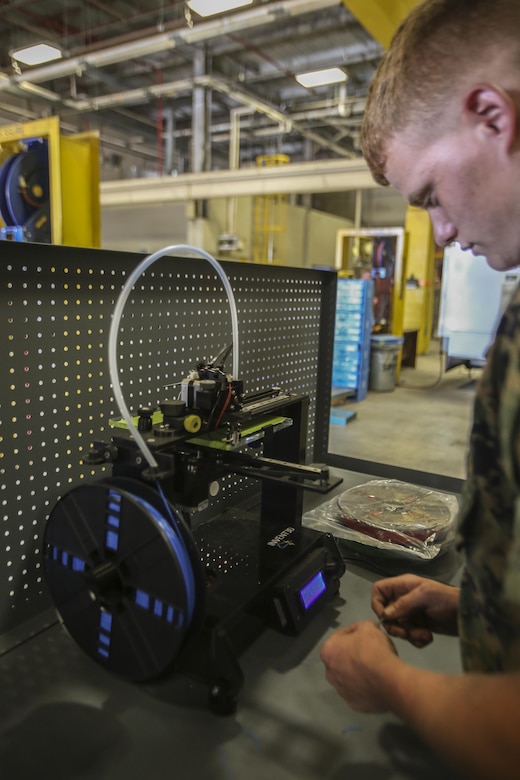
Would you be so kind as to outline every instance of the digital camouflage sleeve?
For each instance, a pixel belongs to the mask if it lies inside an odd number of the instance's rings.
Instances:
[[[463,493],[459,518],[459,540],[466,556],[466,564],[461,585],[459,628],[463,666],[466,671],[496,672],[520,669],[520,286],[516,291],[500,323],[494,343],[489,352],[476,396],[468,459],[468,477]]]

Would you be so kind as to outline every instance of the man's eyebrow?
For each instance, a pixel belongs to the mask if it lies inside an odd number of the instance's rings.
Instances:
[[[408,199],[410,205],[415,207],[424,208],[430,197],[433,187],[430,182],[419,189],[411,193]]]

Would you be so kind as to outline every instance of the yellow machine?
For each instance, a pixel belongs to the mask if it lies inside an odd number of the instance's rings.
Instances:
[[[336,245],[336,267],[341,275],[357,278],[370,278],[374,280],[374,298],[373,302],[374,334],[390,334],[404,338],[403,361],[405,352],[413,353],[412,360],[429,350],[432,331],[435,286],[434,243],[431,223],[427,211],[409,206],[404,227],[338,230]],[[399,362],[397,373],[399,377],[400,366]]]
[[[374,280],[374,294],[373,309],[375,333],[389,333],[400,336],[403,332],[404,280],[404,250],[405,232],[403,228],[360,229],[346,229],[337,231],[336,250],[336,268],[347,275],[356,278],[365,278]]]
[[[255,196],[254,201],[254,223],[253,258],[255,263],[270,264],[274,262],[280,264],[284,262],[288,198],[288,194],[269,194],[261,196]],[[257,167],[267,167],[285,165],[290,162],[289,156],[283,154],[259,155],[256,160]]]
[[[99,157],[99,139],[97,133],[83,133],[65,137],[60,135],[59,117],[51,117],[26,123],[0,126],[0,237],[7,240],[29,241],[87,247],[100,247]]]
[[[433,326],[434,316],[435,288],[436,284],[440,286],[440,282],[436,282],[435,273],[435,248],[432,225],[429,215],[425,210],[410,206],[406,214],[405,229],[407,238],[406,251],[406,278],[404,314],[404,331],[417,331],[417,354],[423,354],[429,349]]]

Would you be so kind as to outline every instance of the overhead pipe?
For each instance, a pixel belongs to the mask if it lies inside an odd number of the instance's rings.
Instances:
[[[164,157],[163,152],[163,112],[162,95],[159,94],[157,101],[157,105],[156,109],[157,113],[156,122],[157,161],[157,171],[159,176],[164,175],[163,164]],[[161,68],[156,68],[157,82],[160,87],[163,76]]]
[[[285,18],[291,18],[338,5],[338,0],[281,0],[238,13],[170,32],[162,33],[142,39],[63,60],[31,70],[30,77],[32,83],[39,83],[83,72],[87,67],[100,68],[132,59],[140,58],[179,47],[209,40],[213,38],[252,29]],[[24,74],[14,74],[9,77],[10,86],[26,79]],[[8,83],[1,81],[0,91],[5,91],[8,87]]]
[[[315,132],[307,129],[269,104],[241,91],[230,85],[221,79],[208,75],[201,78],[200,80],[213,89],[229,96],[241,104],[249,106],[258,112],[266,115],[275,121],[286,125],[287,131],[293,129],[301,135],[306,138],[313,141],[323,148],[327,148],[335,152],[340,156],[348,158],[355,156],[348,150],[347,150]]]
[[[286,0],[210,22],[198,24],[191,29],[162,34],[121,46],[111,47],[85,56],[62,61],[31,71],[31,82],[27,82],[22,75],[4,76],[0,81],[0,90],[12,90],[17,87],[35,93],[41,89],[40,96],[55,102],[60,99],[58,95],[37,87],[34,82],[76,73],[88,66],[97,67],[169,48],[173,48],[180,43],[192,43],[220,35],[247,29],[266,23],[269,17],[295,16],[337,5],[337,0]],[[66,99],[62,102],[70,109],[79,111],[98,110],[119,105],[141,102],[191,89],[196,84],[191,78],[170,83],[121,92],[89,99],[77,100]],[[233,88],[219,80],[207,85],[234,98],[239,102],[271,118],[282,128],[292,127],[305,137],[323,147],[328,148],[342,156],[353,156],[340,146],[306,128],[298,126],[295,122],[312,117],[291,117],[289,124],[286,116],[269,105]]]
[[[174,138],[175,120],[173,107],[169,106],[165,112],[166,123],[165,138],[165,171],[166,175],[170,175],[173,171],[174,147]]]
[[[28,92],[32,97],[36,96],[52,103],[60,102],[61,98],[59,94],[24,79],[16,83],[16,85],[11,83],[10,77],[5,72],[0,72],[0,91],[4,90],[15,95],[25,97]]]
[[[337,106],[329,101],[317,101],[317,105],[322,105],[322,107],[311,110],[296,112],[290,115],[290,119],[298,121],[326,119],[330,120],[338,116]],[[240,125],[241,130],[251,130],[251,136],[258,137],[286,133],[287,125],[287,116],[283,123],[278,122],[275,126],[271,125],[258,126],[257,120],[241,118]],[[339,118],[334,122],[334,126],[358,127],[362,120],[362,114],[367,100],[363,98],[351,98],[350,103],[350,117],[346,119]],[[229,141],[232,133],[231,123],[222,121],[212,125],[211,130],[213,137],[217,136],[217,142],[222,143]],[[191,137],[191,128],[177,129],[177,137]],[[255,113],[250,109],[241,107],[231,111],[241,111],[244,117]]]
[[[191,149],[191,168],[193,172],[200,172],[207,168],[206,151],[207,118],[206,113],[206,95],[205,97],[206,86],[199,77],[203,76],[206,69],[206,55],[204,50],[200,49],[196,49],[193,58],[193,70],[194,74],[192,96],[192,126]]]
[[[240,90],[221,79],[208,75],[203,75],[194,78],[184,79],[159,85],[155,85],[88,99],[72,100],[65,100],[64,104],[69,108],[79,111],[94,111],[114,107],[120,105],[142,102],[160,96],[172,95],[192,91],[194,87],[206,87],[227,95],[249,109],[249,113],[257,112],[270,118],[280,129],[279,133],[288,132],[291,128],[303,136],[313,141],[323,148],[327,148],[344,157],[353,157],[352,153],[330,140],[301,125],[300,120],[310,119],[327,115],[323,112],[316,116],[311,112],[307,112],[294,116],[288,116],[269,104]],[[332,113],[338,113],[335,108]]]
[[[235,109],[243,115],[258,112],[272,119],[276,126],[275,128],[255,129],[255,135],[282,133],[287,132],[288,123],[305,137],[346,157],[353,156],[344,149],[333,142],[305,128],[300,128],[299,122],[333,116],[338,113],[337,106],[331,103],[325,108],[296,113],[289,117],[268,104],[235,89],[231,92],[232,88],[220,80],[213,79],[210,85],[207,77],[202,77],[198,80],[202,85],[210,86],[233,97],[239,102],[245,104],[245,108]],[[93,98],[66,99],[61,102],[70,110],[79,112],[94,111],[151,101],[160,97],[172,96],[192,91],[196,80],[191,77],[171,82],[123,91]],[[60,100],[58,95],[35,85],[27,84],[27,90],[54,103]],[[353,98],[352,113],[362,111],[365,103],[365,99]],[[223,124],[219,128],[222,133],[230,130],[229,125]],[[7,78],[0,74],[0,88]],[[191,131],[180,131],[180,135],[191,135]],[[21,83],[17,88],[23,88]]]
[[[347,85],[345,81],[339,85],[337,92],[337,104],[338,112],[341,117],[347,117],[349,114],[349,106],[347,96]]]
[[[193,77],[127,90],[90,98],[67,99],[62,102],[69,108],[80,112],[89,111],[96,111],[126,105],[131,105],[163,97],[169,97],[183,93],[191,92],[196,83]],[[302,121],[329,116],[338,115],[338,104],[329,99],[325,101],[320,101],[316,103],[317,108],[297,112],[291,115],[291,120]],[[350,114],[363,112],[366,102],[365,98],[352,97],[347,99]],[[287,116],[279,112],[283,119],[283,124],[287,124]],[[242,97],[248,94],[240,91]],[[53,95],[53,101],[60,98]],[[280,124],[279,119],[275,119],[276,124]],[[221,128],[228,130],[229,126]],[[244,113],[253,113],[251,110]],[[265,110],[260,112],[265,114]]]
[[[194,85],[194,79],[191,77],[171,82],[147,86],[91,98],[84,98],[75,100],[69,99],[63,100],[64,105],[72,109],[80,112],[87,111],[95,111],[125,105],[136,104],[142,102],[147,102],[153,99],[170,96],[183,92],[188,92],[192,90]]]
[[[252,113],[252,108],[242,106],[237,108],[232,109],[230,113],[230,129],[229,152],[229,170],[238,170],[240,163],[240,122],[242,117],[248,114]],[[236,235],[237,231],[236,227],[237,223],[237,197],[230,197],[227,202],[228,208],[227,233],[232,236]]]

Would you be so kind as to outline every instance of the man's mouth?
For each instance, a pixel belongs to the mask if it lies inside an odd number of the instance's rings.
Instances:
[[[478,245],[474,243],[467,243],[465,244],[461,244],[461,247],[463,251],[470,251],[475,255],[481,254],[478,250]]]

